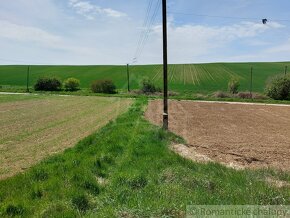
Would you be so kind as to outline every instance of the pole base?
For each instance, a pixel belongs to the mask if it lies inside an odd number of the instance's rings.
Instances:
[[[164,113],[163,116],[163,129],[168,130],[168,125],[169,127],[168,122],[168,114]]]

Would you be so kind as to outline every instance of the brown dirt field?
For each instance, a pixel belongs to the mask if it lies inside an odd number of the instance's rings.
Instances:
[[[30,99],[18,101],[0,103],[0,162],[0,179],[10,177],[28,168],[46,157],[64,150],[75,145],[78,141],[87,136],[117,117],[119,114],[123,113],[128,109],[132,102],[130,99],[109,98],[93,97],[83,97],[71,96],[67,97],[61,96],[52,96],[35,99]]]
[[[290,171],[290,107],[276,106],[217,103],[198,102],[188,101],[170,101],[169,106],[169,123],[171,131],[183,137],[189,143],[185,146],[174,145],[172,149],[184,156],[197,161],[200,159],[211,161],[216,161],[231,167],[239,169],[248,168],[272,168],[286,171]],[[161,125],[162,119],[162,101],[150,101],[145,115],[148,120],[157,125]]]

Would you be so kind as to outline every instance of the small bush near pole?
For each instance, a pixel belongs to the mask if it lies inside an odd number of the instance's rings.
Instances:
[[[60,79],[53,77],[42,77],[44,78],[39,78],[34,86],[34,89],[37,91],[60,91],[62,87],[62,83]]]
[[[273,99],[278,100],[290,100],[290,78],[289,76],[279,75],[269,79],[266,86],[266,91],[265,89],[267,96],[268,96]]]
[[[112,80],[97,80],[92,83],[91,88],[92,92],[97,93],[114,94],[116,93],[116,87]]]
[[[237,94],[238,92],[238,90],[240,86],[240,84],[238,80],[233,78],[233,79],[230,80],[228,84],[228,89],[231,94]]]
[[[146,94],[152,93],[161,92],[161,89],[155,86],[153,82],[150,80],[146,78],[144,78],[141,83],[141,91]]]

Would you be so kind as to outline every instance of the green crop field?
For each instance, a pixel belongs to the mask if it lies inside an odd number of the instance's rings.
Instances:
[[[172,91],[184,92],[189,91],[197,93],[204,93],[213,92],[219,90],[225,91],[229,80],[233,77],[238,78],[241,84],[241,91],[249,90],[250,84],[250,69],[253,65],[254,70],[253,81],[253,90],[257,92],[263,92],[267,79],[271,76],[284,72],[284,67],[290,64],[290,63],[224,63],[202,64],[191,64],[169,65],[169,86]],[[88,88],[93,80],[100,79],[112,79],[116,85],[118,89],[125,90],[127,87],[127,77],[126,66],[32,66],[30,74],[30,86],[33,86],[38,77],[47,76],[56,76],[63,79],[74,77],[80,80],[82,88]],[[138,89],[141,80],[145,77],[152,79],[156,85],[162,87],[162,65],[145,65],[143,66],[131,66],[130,71],[131,89]],[[0,66],[0,85],[4,87],[6,86],[25,87],[27,78],[27,66]]]

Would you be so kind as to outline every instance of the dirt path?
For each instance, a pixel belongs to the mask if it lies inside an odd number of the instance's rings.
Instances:
[[[170,115],[169,122],[171,131],[183,137],[187,141],[188,145],[184,147],[180,146],[173,149],[179,153],[194,154],[199,154],[205,159],[217,161],[236,168],[254,168],[269,167],[286,171],[290,171],[290,106],[285,106],[252,104],[224,103],[180,101],[170,101]],[[161,125],[162,117],[162,101],[151,101],[145,116],[149,120],[155,124]]]

